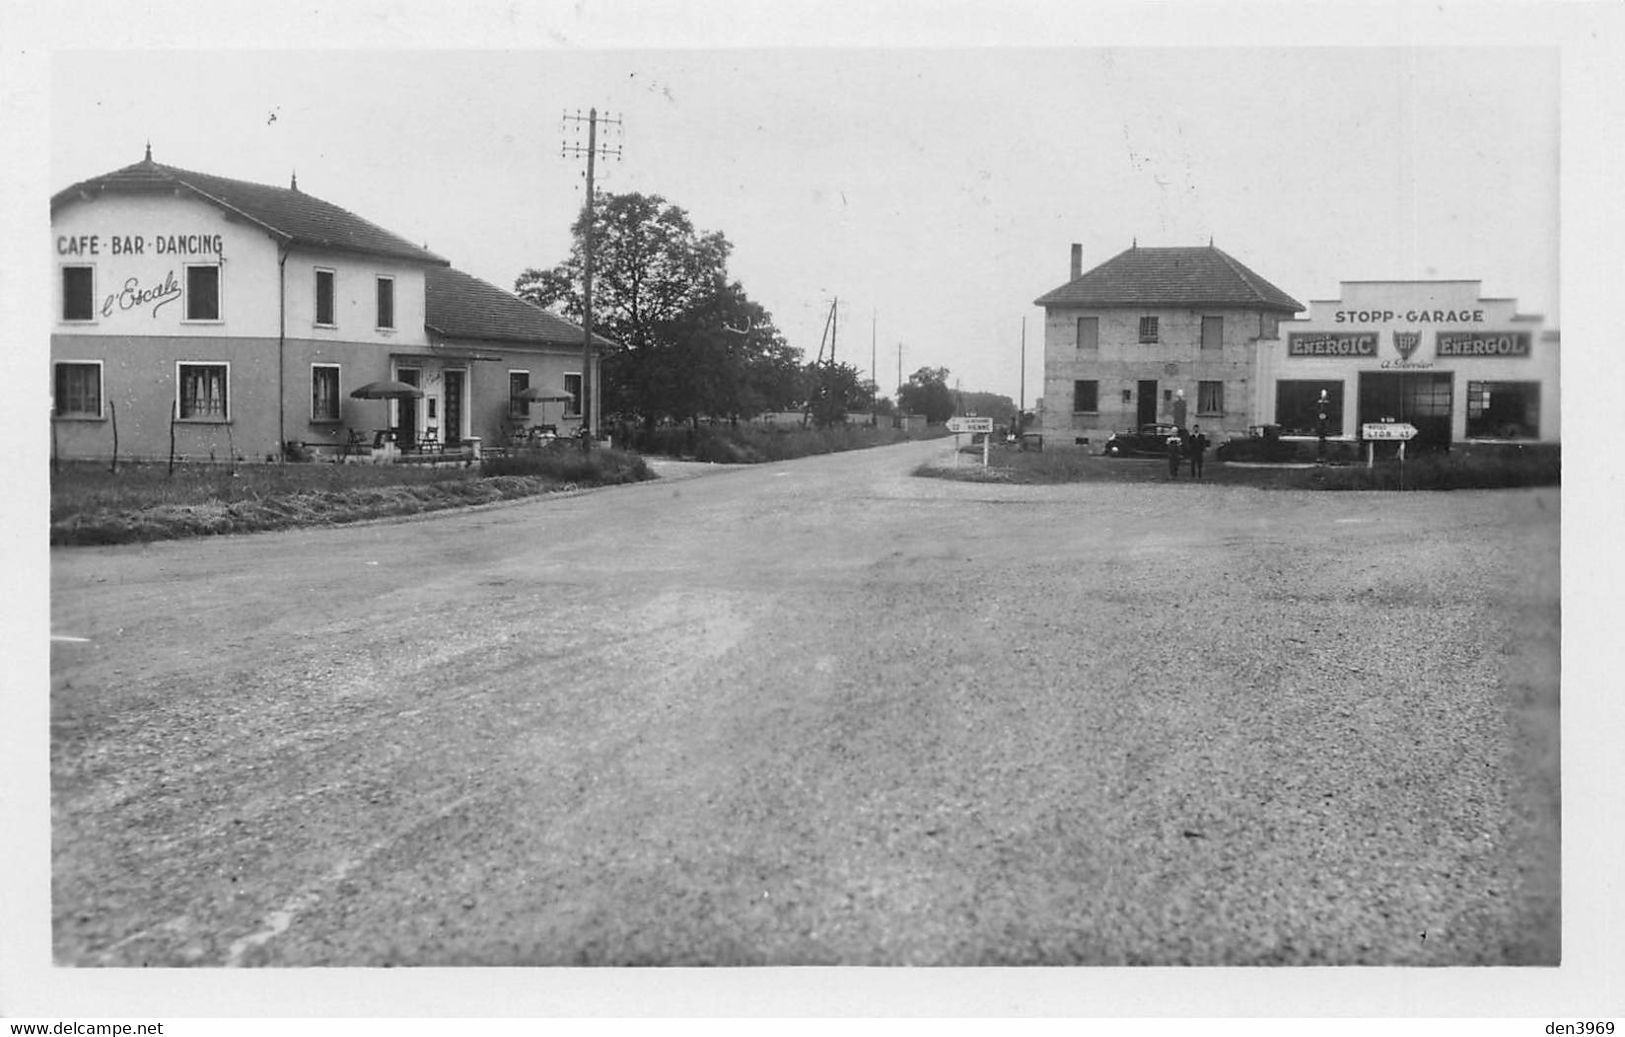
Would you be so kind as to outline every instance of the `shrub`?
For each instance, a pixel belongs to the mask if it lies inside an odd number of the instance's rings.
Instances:
[[[485,476],[539,476],[558,481],[602,485],[639,481],[654,478],[654,473],[641,456],[617,449],[599,448],[584,452],[575,441],[565,441],[553,446],[538,450],[523,450],[504,457],[487,457],[482,460],[481,473]]]

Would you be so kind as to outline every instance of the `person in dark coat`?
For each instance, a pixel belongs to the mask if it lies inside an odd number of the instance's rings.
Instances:
[[[1209,440],[1200,430],[1200,425],[1194,425],[1186,442],[1186,452],[1189,459],[1191,475],[1198,480],[1202,477],[1205,453],[1209,445]]]
[[[1183,445],[1179,430],[1177,428],[1168,435],[1166,442],[1166,447],[1170,478],[1177,478],[1178,471],[1183,449]]]

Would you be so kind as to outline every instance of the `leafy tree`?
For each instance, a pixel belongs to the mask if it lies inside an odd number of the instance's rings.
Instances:
[[[994,418],[998,422],[1008,424],[1014,420],[1016,409],[1016,403],[1005,395],[987,392],[970,392],[957,393],[962,413]]]
[[[810,363],[806,368],[806,396],[813,420],[821,428],[844,421],[848,413],[868,410],[873,398],[872,383],[862,377],[858,370],[850,364]]]
[[[739,283],[728,280],[726,265],[732,246],[720,232],[698,232],[686,212],[658,195],[604,194],[594,210],[594,330],[617,343],[603,355],[603,394],[605,410],[639,418],[650,425],[661,418],[695,421],[700,415],[741,415],[785,405],[795,396],[799,352],[789,348],[763,308],[749,300]],[[585,210],[573,226],[575,240],[570,256],[552,269],[526,269],[515,282],[515,293],[578,323],[584,315],[583,293]]]
[[[909,376],[908,382],[900,388],[898,395],[899,405],[904,413],[924,414],[928,423],[942,423],[954,414],[956,408],[953,396],[947,385],[949,370],[944,367],[933,368],[923,367]]]

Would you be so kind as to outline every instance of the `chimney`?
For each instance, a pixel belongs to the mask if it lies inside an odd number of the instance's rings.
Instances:
[[[1071,271],[1070,276],[1072,280],[1076,280],[1081,276],[1082,270],[1082,245],[1074,242],[1071,246]]]

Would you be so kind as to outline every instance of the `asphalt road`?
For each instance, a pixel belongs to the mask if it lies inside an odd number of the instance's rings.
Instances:
[[[1181,483],[1020,487],[910,478],[917,461],[946,454],[940,441],[742,469],[668,470],[662,481],[451,514],[349,527],[52,553],[52,621],[52,657],[53,945],[60,965],[940,964],[1520,964],[1558,961],[1558,490],[1394,494],[1300,493]]]

